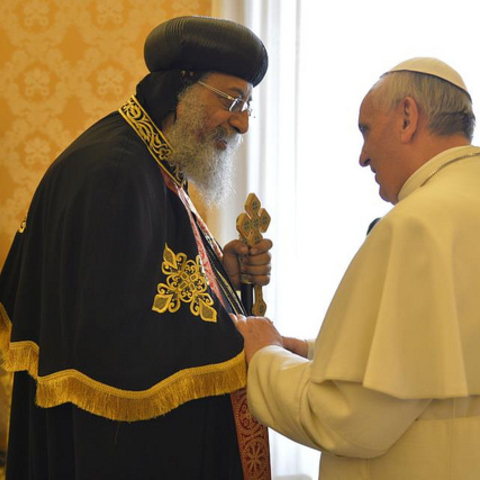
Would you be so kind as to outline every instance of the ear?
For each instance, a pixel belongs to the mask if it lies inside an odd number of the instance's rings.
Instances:
[[[401,100],[397,108],[401,117],[402,122],[401,129],[401,139],[403,143],[410,143],[414,137],[415,133],[417,133],[419,125],[419,110],[417,102],[411,97],[406,97],[402,100]]]

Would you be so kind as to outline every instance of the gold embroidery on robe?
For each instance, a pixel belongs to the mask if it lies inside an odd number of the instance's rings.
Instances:
[[[130,125],[142,140],[154,158],[163,170],[180,186],[184,185],[185,181],[183,175],[178,167],[168,163],[168,159],[172,152],[172,148],[163,134],[140,104],[134,95],[118,110],[122,116]]]
[[[190,310],[193,315],[198,316],[203,320],[209,322],[217,322],[217,311],[212,307],[214,304],[213,298],[207,292],[207,282],[200,259],[198,254],[195,260],[188,260],[186,254],[182,253],[175,254],[166,243],[163,255],[162,272],[167,276],[166,283],[159,283],[157,287],[158,294],[155,296],[152,310],[162,313],[168,312],[174,313],[180,309],[182,303],[190,304]]]

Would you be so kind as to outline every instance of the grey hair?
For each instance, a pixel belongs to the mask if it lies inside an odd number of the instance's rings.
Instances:
[[[455,134],[462,134],[471,142],[475,126],[475,116],[473,112],[471,99],[468,93],[446,81],[431,75],[407,71],[385,73],[371,89],[373,101],[388,109],[394,109],[403,98],[410,96],[415,99],[420,109],[427,119],[427,126],[432,133],[439,136],[447,136]]]

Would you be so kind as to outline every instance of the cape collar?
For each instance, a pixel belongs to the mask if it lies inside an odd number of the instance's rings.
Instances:
[[[162,132],[153,121],[138,101],[134,94],[125,104],[120,107],[118,111],[127,122],[134,130],[144,143],[155,160],[159,165],[179,187],[186,187],[186,181],[179,168],[170,164],[168,160],[173,150]]]
[[[426,183],[445,167],[447,167],[457,161],[470,159],[471,158],[478,158],[480,155],[480,148],[472,145],[465,146],[455,147],[444,151],[432,158],[411,175],[409,179],[405,182],[399,193],[398,198],[400,202],[414,191],[421,187]]]

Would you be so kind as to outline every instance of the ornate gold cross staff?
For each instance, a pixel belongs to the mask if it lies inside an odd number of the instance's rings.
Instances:
[[[262,233],[265,233],[270,223],[271,218],[267,211],[261,206],[261,202],[254,193],[250,193],[247,197],[245,204],[245,213],[241,213],[237,218],[236,223],[236,228],[240,235],[240,239],[246,243],[249,247],[256,245],[263,239]],[[242,300],[246,309],[248,314],[258,316],[264,316],[266,311],[267,306],[263,298],[262,287],[259,285],[254,285],[244,276],[242,276]],[[255,294],[255,299],[253,302],[253,296],[252,289]]]

